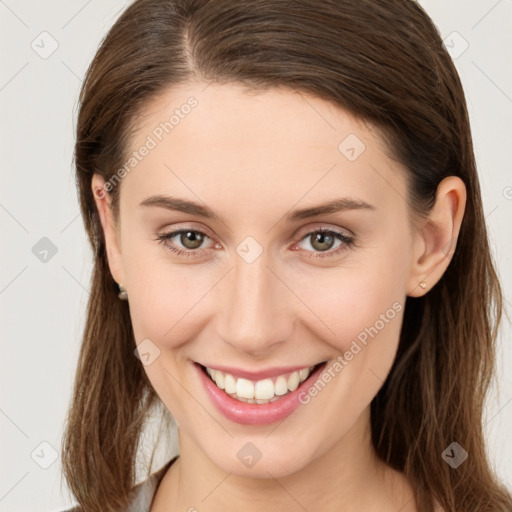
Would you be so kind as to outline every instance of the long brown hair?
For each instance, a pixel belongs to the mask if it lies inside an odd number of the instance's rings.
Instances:
[[[494,371],[496,336],[502,313],[502,294],[489,247],[464,93],[456,70],[436,28],[422,8],[412,0],[138,0],[129,6],[107,34],[89,68],[81,92],[75,152],[78,191],[81,211],[94,255],[94,266],[85,327],[72,400],[62,445],[63,471],[72,492],[85,512],[123,509],[135,480],[135,462],[145,417],[158,398],[133,352],[135,345],[128,306],[117,298],[117,287],[108,268],[104,238],[91,189],[91,176],[97,172],[107,181],[123,166],[135,120],[152,99],[172,86],[196,80],[244,84],[258,91],[279,86],[314,94],[377,126],[384,138],[390,155],[407,167],[410,212],[421,217],[429,213],[439,181],[450,175],[460,176],[467,188],[466,211],[452,259],[442,279],[423,297],[407,299],[398,353],[389,377],[370,406],[373,443],[379,457],[411,479],[420,511],[432,512],[435,498],[447,512],[511,511],[512,497],[494,474],[486,457],[482,421],[484,400]],[[440,455],[454,441],[468,452],[468,459],[455,470]],[[121,185],[110,190],[116,217]]]

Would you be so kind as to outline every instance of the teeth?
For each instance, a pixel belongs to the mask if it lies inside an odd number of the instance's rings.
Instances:
[[[276,381],[275,386],[275,395],[279,395],[278,396],[286,394],[288,392],[287,383],[287,379],[283,376],[279,376]]]
[[[225,378],[224,380],[226,393],[231,394],[235,394],[236,392],[236,382],[233,376],[229,374],[225,374]],[[214,382],[217,383],[217,379],[214,379]]]
[[[293,391],[298,387],[299,383],[299,373],[296,371],[292,373],[288,379],[287,384],[289,391]]]
[[[261,400],[267,400],[273,398],[274,394],[274,385],[271,379],[266,379],[256,382],[254,389],[254,396]],[[236,394],[240,395],[239,393]]]
[[[219,371],[215,371],[215,377],[214,379],[217,385],[220,389],[224,389],[225,385],[225,378],[223,373]]]
[[[273,379],[267,378],[256,382],[243,378],[236,378],[231,374],[209,368],[206,368],[206,372],[220,389],[224,389],[227,394],[238,400],[249,403],[263,404],[273,402],[283,395],[296,390],[300,383],[304,382],[309,376],[314,366],[295,371],[288,375],[281,375]]]
[[[310,371],[309,369],[301,369],[299,372],[299,379],[301,384],[304,380],[306,380],[309,375]]]
[[[255,387],[253,382],[249,380],[242,378],[238,378],[236,385],[236,394],[242,398],[253,399],[255,395],[254,394],[254,389]],[[257,396],[260,399],[265,398]]]

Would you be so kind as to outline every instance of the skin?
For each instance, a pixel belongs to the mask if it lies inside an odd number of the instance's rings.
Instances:
[[[416,227],[406,200],[406,170],[389,157],[375,127],[358,121],[342,109],[313,96],[275,88],[254,95],[237,84],[192,83],[170,89],[149,104],[137,124],[130,145],[130,152],[142,146],[150,132],[193,95],[199,104],[120,182],[120,223],[114,223],[108,195],[95,192],[113,277],[127,289],[136,343],[149,338],[161,353],[145,370],[153,386],[178,423],[180,457],[164,476],[151,507],[152,512],[196,510],[200,512],[233,510],[256,511],[415,511],[411,488],[406,478],[376,458],[370,439],[370,404],[389,372],[395,356],[407,296],[421,297],[441,278],[451,259],[450,243],[457,240],[466,200],[464,183],[452,175],[441,182],[428,220]],[[213,406],[192,365],[192,361],[257,370],[278,366],[307,366],[345,354],[360,332],[374,324],[396,302],[403,307],[320,393],[281,422],[263,426],[242,425],[229,421]],[[292,210],[320,204],[344,196],[369,202],[376,210],[351,210],[290,222],[284,216]],[[223,218],[223,222],[157,207],[139,206],[142,200],[156,194],[171,195],[205,204]],[[178,256],[155,237],[181,228],[205,231],[208,235],[197,250],[177,236],[167,243],[200,255],[193,257]],[[336,252],[343,242],[335,241],[323,253],[310,234],[321,228],[330,228],[355,237],[355,245]],[[349,161],[337,148],[348,134],[355,134],[367,147],[355,161]],[[264,252],[250,264],[235,252],[246,236],[253,236]],[[241,463],[236,453],[249,441],[263,454],[260,460],[250,468]],[[103,186],[102,177],[94,175],[93,191]],[[426,290],[417,285],[425,279]]]

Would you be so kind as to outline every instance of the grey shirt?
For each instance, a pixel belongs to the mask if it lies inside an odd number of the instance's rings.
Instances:
[[[149,512],[151,507],[152,502],[159,484],[169,467],[178,457],[178,455],[169,461],[160,469],[151,475],[145,480],[136,485],[132,490],[130,496],[130,501],[128,507],[122,512]],[[79,505],[61,512],[83,512]]]

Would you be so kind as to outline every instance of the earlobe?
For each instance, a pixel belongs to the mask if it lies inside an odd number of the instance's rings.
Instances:
[[[105,180],[98,174],[94,174],[91,182],[91,186],[96,206],[98,212],[105,241],[109,267],[114,280],[118,283],[124,283],[124,274],[122,264],[122,258],[119,243],[118,234],[111,207],[111,198],[104,186]]]
[[[465,209],[466,199],[466,188],[464,182],[456,176],[449,176],[441,181],[437,188],[436,199],[429,215],[428,219],[420,230],[414,234],[415,240],[411,269],[408,282],[407,295],[411,297],[419,297],[425,294],[440,280],[450,263],[456,246]]]

